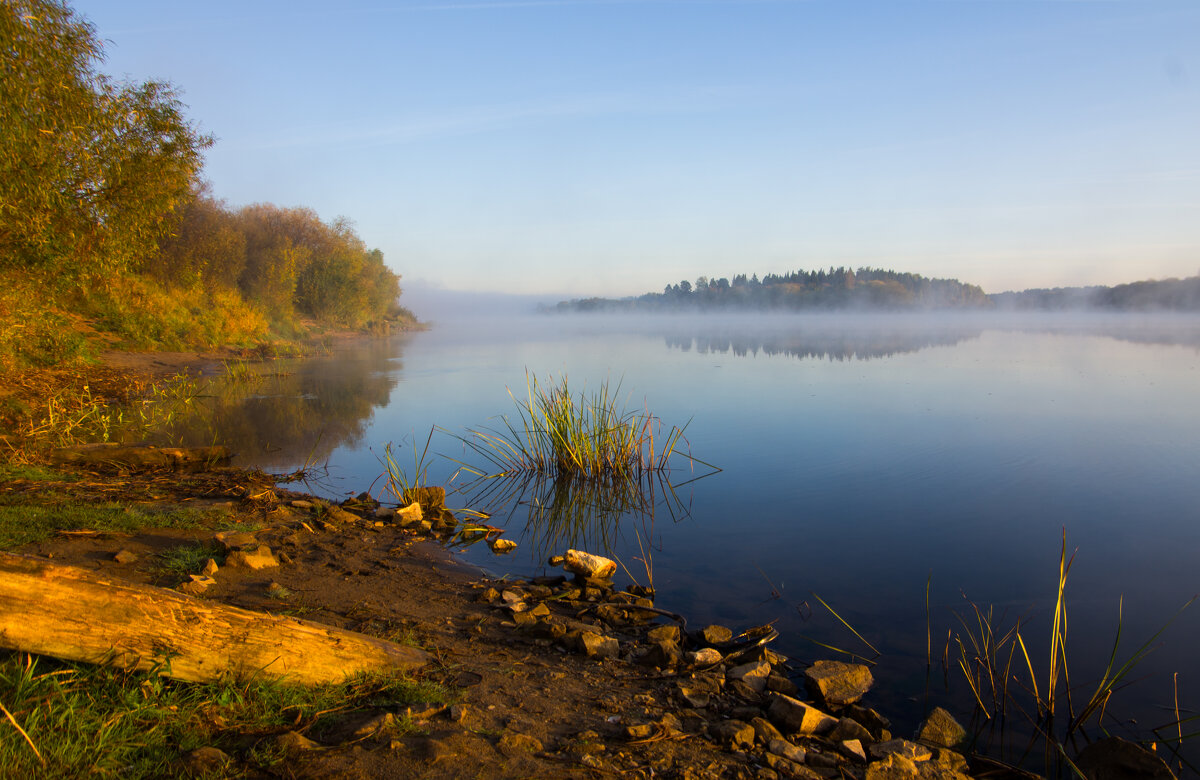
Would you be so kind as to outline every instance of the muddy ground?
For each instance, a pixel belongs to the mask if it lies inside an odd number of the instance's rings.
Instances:
[[[640,667],[609,659],[594,660],[518,631],[508,610],[480,600],[492,583],[452,559],[441,546],[417,532],[367,521],[326,527],[302,519],[283,490],[276,501],[230,501],[230,495],[245,490],[245,480],[230,479],[223,495],[214,476],[193,476],[167,498],[161,483],[147,491],[160,496],[159,505],[227,505],[237,514],[229,520],[266,522],[268,527],[255,533],[284,561],[280,567],[258,570],[222,566],[204,598],[255,610],[290,614],[367,634],[414,643],[428,650],[434,660],[423,675],[459,691],[462,707],[437,710],[416,720],[417,733],[394,737],[386,731],[363,739],[353,737],[294,754],[278,771],[283,777],[758,777],[749,755],[729,753],[698,735],[635,742],[628,737],[626,726],[653,722],[677,708],[670,681]],[[213,531],[164,529],[134,534],[67,534],[18,550],[136,582],[166,586],[155,555],[178,545],[212,540]],[[362,712],[351,720],[364,721],[383,713]],[[121,551],[134,554],[128,564],[115,560]],[[131,477],[123,475],[121,492],[129,494]],[[92,481],[99,493],[103,481],[94,474]]]

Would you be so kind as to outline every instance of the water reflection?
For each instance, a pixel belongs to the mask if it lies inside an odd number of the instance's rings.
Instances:
[[[351,342],[320,358],[282,361],[249,365],[247,374],[213,380],[196,403],[196,414],[173,425],[167,435],[185,444],[203,444],[218,441],[228,445],[241,461],[268,470],[286,470],[295,467],[298,458],[320,464],[338,449],[361,446],[376,409],[387,405],[401,373],[404,338],[368,339]]]
[[[492,521],[520,528],[520,538],[534,560],[542,560],[571,548],[582,549],[611,557],[626,540],[621,539],[622,524],[633,531],[642,549],[642,566],[648,566],[649,546],[653,543],[655,522],[658,517],[676,524],[690,516],[692,499],[691,485],[714,471],[677,485],[672,484],[667,474],[655,474],[639,481],[580,479],[540,474],[519,474],[479,479],[459,490],[468,506],[491,515]]]
[[[847,327],[841,322],[835,328],[819,321],[806,321],[783,328],[767,330],[742,323],[732,326],[698,324],[694,332],[678,330],[667,332],[663,337],[667,347],[686,352],[732,354],[738,357],[756,356],[760,353],[769,356],[789,356],[802,359],[867,360],[914,352],[934,346],[953,346],[964,341],[978,338],[983,331],[982,327],[957,325],[950,323],[924,323],[916,325],[902,321],[879,323],[873,319],[865,326]]]

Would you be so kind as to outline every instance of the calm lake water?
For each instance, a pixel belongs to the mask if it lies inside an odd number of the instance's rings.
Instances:
[[[659,607],[685,613],[694,628],[716,621],[740,630],[772,621],[782,634],[774,647],[801,661],[838,656],[811,639],[872,658],[875,654],[819,602],[818,595],[880,652],[872,701],[907,736],[929,704],[945,704],[967,721],[972,703],[951,643],[947,676],[940,662],[950,636],[965,634],[957,615],[974,622],[971,603],[995,609],[995,623],[1006,629],[1018,618],[1042,683],[1063,532],[1075,560],[1067,586],[1071,680],[1081,689],[1102,671],[1111,650],[1123,598],[1122,663],[1200,588],[1200,320],[1172,318],[920,318],[897,315],[641,319],[554,317],[449,323],[409,336],[347,344],[324,356],[276,368],[289,372],[243,390],[227,389],[208,421],[240,450],[239,463],[284,472],[313,460],[328,464],[329,475],[313,487],[337,499],[376,486],[384,444],[394,441],[407,464],[433,428],[431,480],[448,480],[468,454],[453,434],[491,426],[515,409],[507,391],[524,394],[527,370],[542,379],[567,375],[576,391],[617,384],[628,409],[648,408],[668,425],[684,425],[692,454],[722,470],[691,482],[708,469],[677,461],[675,502],[656,491],[653,512],[620,515],[564,506],[535,485],[456,495],[447,503],[486,511],[520,546],[512,556],[495,557],[481,544],[459,554],[495,574],[541,574],[546,556],[572,545],[618,557],[641,582],[648,538]],[[1184,611],[1108,706],[1110,728],[1137,733],[1174,720],[1176,672],[1180,707],[1200,707],[1200,603]],[[927,681],[927,634],[935,667]]]

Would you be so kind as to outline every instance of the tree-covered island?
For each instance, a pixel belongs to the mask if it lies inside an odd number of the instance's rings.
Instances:
[[[1183,279],[1148,280],[1113,286],[1043,289],[987,294],[979,286],[952,279],[932,279],[917,274],[865,267],[854,270],[842,266],[825,270],[799,270],[785,274],[751,275],[739,274],[730,279],[701,276],[693,283],[686,280],[666,286],[662,292],[618,299],[597,297],[568,300],[540,309],[544,312],[667,312],[820,311],[845,310],[874,311],[999,309],[1005,310],[1200,311],[1200,276]]]

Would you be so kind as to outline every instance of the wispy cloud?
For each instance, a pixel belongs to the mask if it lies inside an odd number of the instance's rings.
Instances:
[[[439,138],[484,133],[520,126],[566,119],[636,114],[642,115],[704,112],[723,109],[741,100],[750,91],[734,86],[719,85],[667,93],[649,92],[552,97],[547,99],[465,107],[436,113],[416,114],[386,121],[362,118],[299,128],[290,136],[273,134],[268,138],[250,139],[238,145],[238,149],[250,149],[345,146],[364,147],[395,145]]]

